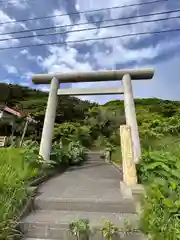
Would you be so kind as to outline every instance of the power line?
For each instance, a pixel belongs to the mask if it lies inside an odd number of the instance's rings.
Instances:
[[[64,14],[53,15],[49,16],[39,17],[25,19],[9,21],[0,23],[0,25],[8,24],[12,23],[25,22],[30,21],[43,19],[47,19],[51,18],[64,16],[75,15],[85,13],[91,13],[101,11],[117,9],[120,9],[128,7],[141,6],[151,4],[163,2],[167,2],[169,0],[155,0],[151,1],[139,3],[132,4],[119,6],[104,8],[97,9],[84,11],[74,12],[72,12]]]
[[[129,23],[117,24],[104,26],[98,27],[100,28],[94,27],[82,29],[68,30],[70,31],[60,32],[44,33],[40,34],[25,36],[15,37],[0,39],[0,42],[5,41],[12,40],[17,39],[15,40],[31,38],[36,37],[40,37],[57,35],[61,35],[69,33],[81,32],[95,30],[110,28],[114,27],[125,26],[138,24],[145,23],[149,23],[161,21],[176,19],[180,19],[180,16],[173,16],[175,17],[165,18],[150,20],[146,20],[134,22],[131,23],[130,21]]]
[[[27,33],[27,32],[38,31],[54,29],[58,28],[71,27],[83,25],[94,24],[109,22],[120,20],[126,20],[136,18],[143,17],[158,16],[158,15],[174,13],[180,12],[180,9],[175,10],[161,12],[158,12],[146,14],[139,15],[135,16],[123,17],[111,19],[109,19],[101,21],[96,21],[80,23],[64,25],[58,25],[49,27],[37,28],[25,30],[15,31],[8,32],[2,33],[0,33],[0,36],[10,34]]]
[[[143,32],[137,33],[127,34],[116,36],[107,37],[95,38],[85,39],[73,41],[66,41],[61,43],[57,42],[53,42],[38,44],[33,44],[21,46],[16,46],[10,47],[0,48],[0,50],[20,49],[21,48],[38,47],[52,45],[59,45],[81,43],[89,41],[96,41],[105,40],[121,38],[134,36],[143,35],[159,34],[163,33],[174,32],[180,31],[180,28],[176,28],[178,29],[170,29],[158,31],[150,32]]]

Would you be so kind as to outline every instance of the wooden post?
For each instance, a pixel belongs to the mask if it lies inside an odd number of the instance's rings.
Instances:
[[[51,82],[51,85],[48,100],[47,105],[44,122],[41,140],[40,147],[39,155],[45,160],[50,160],[50,156],[52,145],[52,139],[53,135],[54,125],[56,114],[57,103],[58,97],[57,93],[59,86],[59,81],[54,77]]]
[[[121,147],[122,154],[123,172],[123,180],[127,185],[132,186],[136,184],[137,184],[137,177],[135,164],[134,162],[133,147],[131,134],[131,130],[130,126],[125,125],[121,125],[123,126],[120,126]]]
[[[27,118],[24,126],[23,131],[23,132],[20,142],[20,147],[21,147],[26,133],[27,131],[28,126],[29,122]]]
[[[12,129],[11,134],[9,138],[10,145],[13,145],[14,144],[13,137],[14,139],[15,125],[15,121],[12,121],[11,123]]]
[[[122,79],[122,82],[124,90],[124,105],[125,109],[126,125],[130,126],[131,128],[132,139],[133,145],[134,159],[135,163],[138,163],[140,159],[141,155],[141,151],[139,135],[137,122],[136,117],[135,105],[134,103],[133,92],[132,87],[131,78],[129,74],[125,74]]]

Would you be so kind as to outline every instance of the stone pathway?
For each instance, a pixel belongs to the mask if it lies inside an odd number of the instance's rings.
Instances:
[[[38,195],[36,197],[34,203],[34,211],[28,216],[23,219],[20,224],[21,229],[27,239],[31,240],[38,239],[63,239],[75,239],[70,234],[68,230],[69,223],[70,223],[74,220],[85,218],[90,220],[90,225],[97,228],[101,227],[105,219],[110,221],[119,227],[121,227],[125,218],[129,219],[133,226],[137,227],[139,218],[136,213],[134,200],[124,199],[120,190],[120,182],[122,179],[122,173],[113,166],[107,163],[102,159],[100,158],[100,154],[95,152],[88,153],[89,159],[83,166],[73,167],[64,173],[51,179],[43,184],[39,189]],[[122,239],[142,239],[139,234],[133,234],[133,236],[129,236]],[[102,238],[99,231],[91,238],[99,240]]]

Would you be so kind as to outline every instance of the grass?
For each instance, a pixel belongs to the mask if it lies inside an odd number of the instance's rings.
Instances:
[[[27,168],[27,167],[23,160],[23,152],[19,149],[10,148],[6,149],[1,149],[0,152],[0,239],[11,239],[12,235],[14,235],[13,227],[15,224],[23,203],[27,198],[28,194],[27,193],[27,181],[26,181],[29,176],[31,170]]]
[[[116,146],[113,152],[112,153],[111,157],[112,161],[118,164],[122,164],[122,161],[121,148],[120,146]]]

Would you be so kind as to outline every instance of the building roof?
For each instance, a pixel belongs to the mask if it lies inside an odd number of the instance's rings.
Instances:
[[[20,117],[24,117],[27,115],[25,113],[21,112],[20,111],[13,108],[12,108],[5,106],[3,109],[3,111],[5,111],[13,115]]]
[[[3,106],[5,107],[2,107],[2,110],[11,114],[18,117],[22,117],[23,119],[23,117],[30,121],[30,122],[37,123],[39,122],[35,120],[34,119],[34,118],[29,115],[29,114],[16,109],[11,107],[11,108],[7,106]]]

